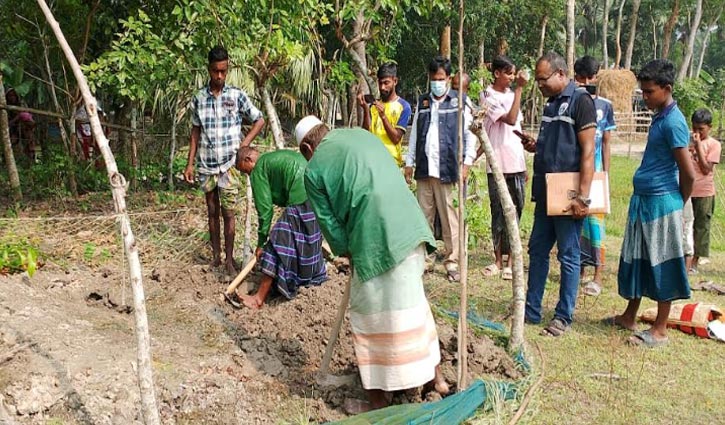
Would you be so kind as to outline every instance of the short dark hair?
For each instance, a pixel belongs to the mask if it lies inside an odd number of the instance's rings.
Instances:
[[[537,63],[546,62],[550,65],[552,72],[563,71],[564,73],[568,73],[568,68],[566,60],[562,56],[555,52],[549,51],[540,57],[537,61]]]
[[[219,45],[214,47],[209,51],[208,56],[208,63],[211,64],[215,62],[225,61],[229,59],[228,53],[226,49],[222,46]]]
[[[497,55],[493,60],[491,64],[491,72],[500,71],[508,71],[514,68],[515,66],[511,59],[504,55]]]
[[[438,55],[432,59],[428,66],[428,70],[430,74],[436,73],[439,69],[443,69],[448,77],[451,73],[451,63],[449,59],[440,55]]]
[[[393,62],[388,62],[381,65],[378,69],[377,74],[377,78],[380,79],[388,77],[397,77],[397,65]]]
[[[713,118],[711,111],[706,108],[696,109],[691,118],[692,124],[705,124],[711,127]]]
[[[668,85],[674,85],[675,79],[675,68],[673,63],[668,60],[662,59],[656,59],[649,62],[641,69],[637,75],[637,80],[641,82],[644,81],[651,81],[660,86],[660,87],[664,87]]]
[[[580,58],[575,62],[574,67],[574,71],[576,75],[587,78],[593,78],[598,72],[600,68],[599,62],[592,56],[587,55]]]

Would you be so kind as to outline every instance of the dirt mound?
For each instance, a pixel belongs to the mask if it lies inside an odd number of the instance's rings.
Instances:
[[[221,307],[230,321],[236,325],[232,335],[245,355],[243,361],[255,366],[259,372],[273,376],[287,383],[292,393],[303,396],[315,390],[331,408],[339,408],[346,397],[365,398],[359,381],[350,328],[347,317],[331,361],[331,373],[335,375],[352,375],[356,378],[350,385],[334,388],[317,388],[313,377],[319,367],[343,292],[347,275],[330,272],[330,280],[321,286],[303,289],[295,299],[288,301],[280,297],[273,300],[260,311],[232,310],[227,306]],[[479,377],[486,377],[491,379],[514,380],[522,376],[510,356],[487,336],[475,335],[471,329],[468,338],[468,361],[469,381]],[[436,318],[441,349],[443,374],[454,390],[456,386],[457,362],[456,356],[457,346],[456,331],[451,321],[441,317]],[[426,397],[418,389],[398,396],[400,402],[421,402]]]

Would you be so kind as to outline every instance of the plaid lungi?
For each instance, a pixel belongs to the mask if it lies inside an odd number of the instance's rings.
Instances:
[[[275,288],[288,299],[295,297],[298,291],[299,286],[319,285],[327,280],[326,267],[321,248],[322,234],[309,202],[303,204],[288,206],[278,221],[273,225],[261,259],[261,268],[263,273],[274,278]]]

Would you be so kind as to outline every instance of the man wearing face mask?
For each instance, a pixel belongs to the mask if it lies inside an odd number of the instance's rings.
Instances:
[[[458,178],[458,92],[449,88],[451,69],[450,59],[438,56],[429,63],[430,92],[421,96],[418,100],[410,137],[405,172],[406,181],[411,184],[413,176],[417,183],[417,199],[432,229],[437,212],[440,218],[445,249],[445,257],[444,264],[449,280],[457,281],[461,278],[458,269],[459,252],[458,243],[459,224],[457,210],[454,206],[454,192]],[[467,178],[468,170],[476,158],[476,137],[468,130],[473,116],[468,108],[464,108],[464,155],[463,177]]]
[[[395,63],[389,62],[380,66],[377,73],[379,91],[381,96],[381,100],[376,100],[371,104],[367,103],[363,94],[359,92],[358,101],[364,112],[363,117],[363,128],[371,132],[380,138],[384,145],[394,158],[398,166],[403,165],[402,142],[411,113],[411,108],[408,102],[398,96],[396,92],[396,87],[398,82],[397,73],[397,67]]]

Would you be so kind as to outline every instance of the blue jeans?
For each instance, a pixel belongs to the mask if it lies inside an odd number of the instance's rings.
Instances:
[[[542,319],[542,300],[549,271],[550,253],[554,243],[557,243],[558,252],[557,257],[560,263],[561,279],[560,283],[559,298],[555,311],[555,318],[559,318],[567,324],[571,324],[575,308],[580,278],[580,237],[582,226],[582,220],[566,216],[551,217],[546,215],[546,209],[544,203],[537,203],[535,211],[533,230],[529,241],[529,254],[530,260],[525,315],[526,320],[531,323],[539,323]]]

